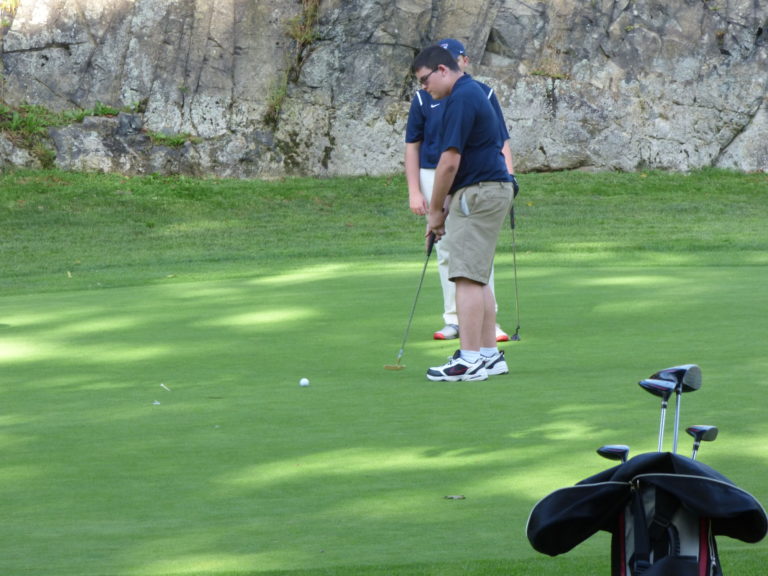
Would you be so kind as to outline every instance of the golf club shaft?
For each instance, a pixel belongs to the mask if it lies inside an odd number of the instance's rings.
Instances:
[[[691,458],[692,460],[696,460],[696,458],[698,450],[700,443],[698,442],[694,442],[693,447]]]
[[[516,330],[513,339],[519,340],[520,322],[519,299],[518,280],[516,258],[516,246],[515,221],[514,198],[510,213],[510,224],[512,235],[512,248],[513,262],[514,284],[515,298],[516,320]]]
[[[414,316],[415,311],[419,296],[423,283],[427,267],[435,242],[435,237],[434,233],[429,234],[427,247],[427,252],[416,293],[402,341],[401,346],[396,359],[396,364],[399,365],[402,358],[409,333]]]
[[[658,452],[662,452],[663,448],[663,441],[665,425],[665,418],[667,405],[667,401],[663,401],[661,408],[660,423],[658,441]]]
[[[677,454],[678,438],[679,429],[680,413],[680,403],[682,394],[681,387],[679,386],[676,392],[675,421],[673,441],[673,453]]]

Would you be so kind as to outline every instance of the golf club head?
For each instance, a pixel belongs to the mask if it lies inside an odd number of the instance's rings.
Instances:
[[[677,393],[684,393],[698,390],[702,384],[702,378],[700,366],[693,364],[687,364],[672,367],[661,370],[653,374],[650,378],[653,379],[664,380],[674,382],[678,389]]]
[[[704,425],[697,425],[686,428],[686,432],[694,438],[692,453],[691,457],[692,461],[696,459],[700,444],[703,441],[711,442],[715,440],[718,434],[718,429],[716,426]]]
[[[609,445],[604,445],[597,449],[597,453],[601,456],[609,460],[626,462],[628,454],[630,450],[629,445],[611,444]]]
[[[702,441],[709,442],[713,441],[717,438],[719,430],[718,430],[717,426],[707,425],[695,425],[687,428],[686,431],[698,443]]]
[[[663,401],[667,401],[676,388],[676,383],[662,379],[651,378],[642,380],[638,383],[643,389],[656,396],[661,397]]]

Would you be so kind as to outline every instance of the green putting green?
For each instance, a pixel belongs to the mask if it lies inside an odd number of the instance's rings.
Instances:
[[[687,221],[701,212],[683,210],[669,219],[691,233],[677,239],[680,250],[664,246],[665,229],[652,232],[654,247],[643,250],[643,234],[661,224],[638,210],[635,196],[594,197],[587,203],[612,205],[602,217],[594,205],[561,212],[567,175],[531,175],[525,202],[518,203],[517,254],[522,341],[503,344],[512,373],[476,383],[429,383],[423,375],[428,366],[443,362],[458,344],[430,340],[440,321],[439,285],[431,260],[403,358],[404,371],[383,370],[397,355],[423,263],[418,220],[392,216],[414,248],[407,252],[380,241],[381,257],[344,253],[345,234],[326,236],[339,257],[315,253],[318,239],[307,229],[308,257],[269,255],[249,222],[238,241],[251,238],[256,267],[241,254],[212,262],[205,238],[230,221],[220,212],[197,237],[160,265],[137,231],[140,250],[106,234],[102,247],[88,240],[89,260],[69,272],[65,262],[55,274],[57,240],[72,232],[64,222],[39,243],[13,219],[15,243],[25,233],[28,263],[5,251],[3,258],[17,267],[0,299],[0,452],[3,522],[0,528],[0,565],[4,574],[55,576],[253,575],[258,574],[389,575],[606,574],[609,566],[609,536],[601,533],[562,558],[537,555],[525,538],[525,523],[532,506],[545,495],[613,465],[594,452],[602,444],[627,443],[634,454],[656,450],[660,403],[636,384],[659,369],[682,363],[698,363],[704,376],[701,389],[683,397],[679,452],[690,454],[692,440],[682,429],[693,424],[716,424],[721,432],[716,442],[703,444],[697,459],[716,468],[765,504],[768,500],[766,466],[768,367],[764,347],[768,269],[761,219],[768,211],[764,193],[738,198],[739,211],[717,213],[719,239]],[[765,542],[752,546],[720,538],[725,573],[758,574],[768,559]],[[509,332],[515,326],[512,257],[508,245],[500,247],[495,269],[500,322]],[[335,188],[334,207],[325,217],[348,230],[345,206],[360,211],[358,192]],[[224,203],[227,192],[187,201],[190,221]],[[649,179],[674,186],[682,176],[622,175],[632,186]],[[658,194],[642,207],[656,215],[675,210]],[[184,219],[185,195],[177,193],[163,203],[176,205],[176,229]],[[671,448],[674,401],[669,403],[665,444]],[[676,200],[695,206],[696,190],[683,191]],[[593,176],[578,174],[571,180],[584,191]],[[388,180],[368,179],[366,185],[389,191]],[[6,200],[5,217],[13,216],[18,199]],[[402,209],[402,199],[392,197],[384,210]],[[149,217],[163,229],[163,209]],[[71,264],[78,257],[68,252],[58,257]],[[581,245],[575,232],[583,228],[588,239]],[[315,186],[346,186],[335,180]],[[37,257],[45,270],[34,272]]]

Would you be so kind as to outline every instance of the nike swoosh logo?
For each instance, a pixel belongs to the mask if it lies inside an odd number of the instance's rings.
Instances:
[[[431,104],[430,106],[431,108],[435,108],[441,105],[440,104],[440,103],[436,104]]]

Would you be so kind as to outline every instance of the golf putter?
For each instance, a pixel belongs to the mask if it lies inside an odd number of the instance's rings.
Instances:
[[[657,379],[670,381],[675,383],[676,405],[673,447],[673,453],[677,453],[679,430],[681,394],[698,390],[702,384],[702,378],[700,366],[693,364],[687,364],[664,369],[652,374],[651,379]]]
[[[513,204],[510,210],[510,224],[512,235],[512,250],[513,260],[514,282],[516,314],[517,325],[514,334],[509,338],[513,341],[518,341],[521,339],[519,334],[520,330],[519,296],[516,257],[516,247],[515,224],[514,199]]]
[[[401,370],[406,367],[401,362],[414,315],[417,303],[424,279],[427,267],[436,239],[435,233],[430,233],[428,237],[426,258],[424,264],[416,293],[401,345],[394,364],[384,365],[385,370]]]

